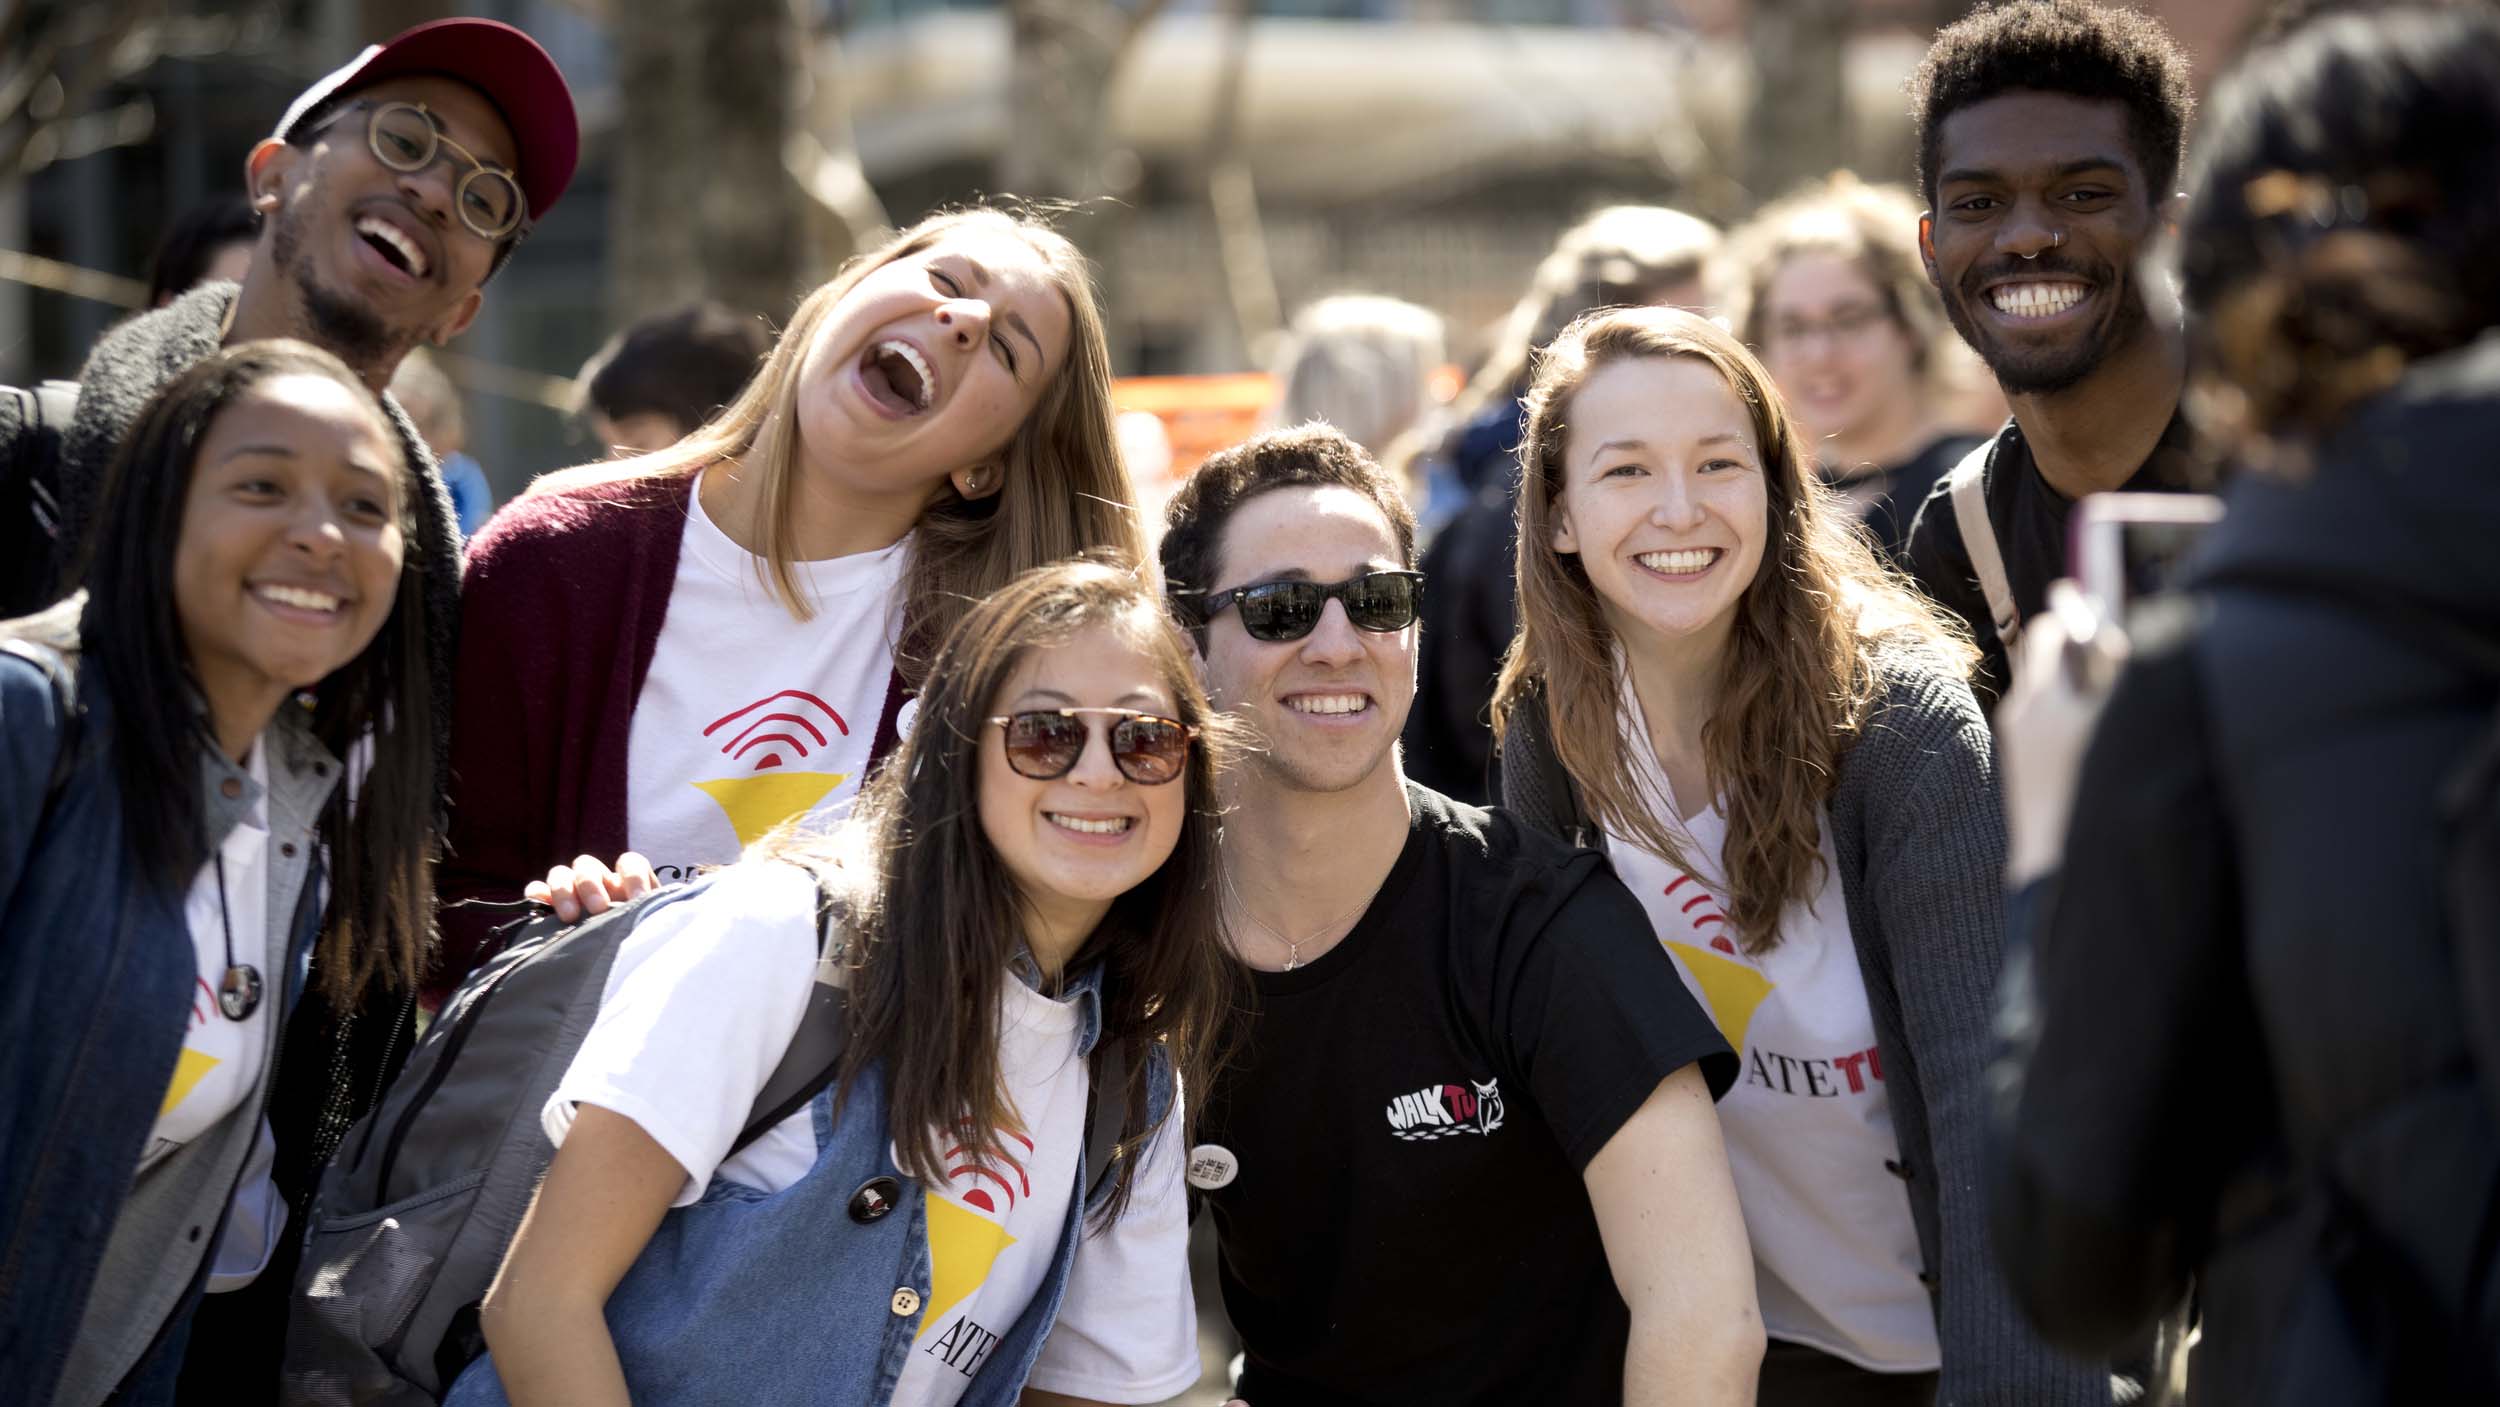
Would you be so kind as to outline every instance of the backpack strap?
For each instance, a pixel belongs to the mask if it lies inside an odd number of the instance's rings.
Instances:
[[[1113,1093],[1113,1106],[1124,1114],[1126,1106],[1128,1055],[1124,1038],[1098,1041],[1091,1055],[1092,1064],[1085,1114],[1086,1167],[1092,1172],[1084,1198],[1090,1206],[1115,1183],[1114,1173],[1124,1117],[1098,1118],[1101,1092],[1109,1088]]]
[[[820,958],[818,972],[798,1028],[783,1057],[756,1098],[749,1118],[729,1150],[732,1156],[805,1107],[832,1082],[838,1073],[849,1035],[846,990],[830,980],[823,958],[839,955],[842,945],[834,940],[834,929],[843,917],[841,906],[819,877],[818,933]]]
[[[28,483],[37,522],[46,535],[58,543],[66,526],[53,480],[57,477],[62,439],[74,417],[79,394],[79,383],[63,380],[46,380],[22,394],[26,397],[24,429],[35,437],[29,442],[42,457],[26,462]]]
[[[61,722],[39,813],[38,832],[47,827],[74,768],[83,729],[83,717],[76,699],[74,667],[61,652],[35,641],[14,637],[0,639],[0,650],[33,663],[43,673],[51,687]]]
[[[799,1026],[785,1054],[756,1098],[749,1118],[729,1149],[732,1156],[802,1109],[833,1082],[840,1069],[849,1034],[846,990],[831,981],[821,959],[840,953],[832,934],[843,916],[841,906],[820,879],[818,926],[821,963]],[[1099,1041],[1093,1051],[1085,1115],[1086,1167],[1094,1172],[1086,1194],[1089,1204],[1110,1186],[1123,1120],[1097,1118],[1100,1093],[1107,1087],[1118,1092],[1114,1104],[1124,1109],[1128,1062],[1125,1040]]]
[[[2021,627],[2010,580],[1985,500],[1986,478],[1995,456],[1996,438],[1992,437],[1972,449],[1947,475],[1948,494],[1957,529],[1986,602],[1996,634],[2006,652],[2010,672]]]

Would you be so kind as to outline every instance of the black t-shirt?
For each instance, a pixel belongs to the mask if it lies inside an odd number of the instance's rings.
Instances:
[[[1846,495],[1856,496],[1871,491],[1860,515],[1884,552],[1895,562],[1903,562],[1910,526],[1922,503],[1943,476],[1983,439],[1980,435],[1955,432],[1937,438],[1905,460],[1873,470],[1863,478],[1832,481]]]
[[[1600,857],[1410,784],[1413,819],[1406,846],[1370,907],[1338,946],[1293,972],[1262,974],[1240,1057],[1216,1082],[1197,1137],[1234,1155],[1234,1180],[1204,1194],[1218,1226],[1224,1300],[1249,1354],[1241,1394],[1258,1407],[1619,1402],[1629,1313],[1614,1286],[1581,1172],[1666,1075],[1699,1060],[1714,1098],[1736,1077],[1736,1060],[1654,939],[1644,912]]]
[[[2010,420],[1997,437],[1984,484],[1984,496],[2020,619],[2029,620],[2043,608],[2048,582],[2069,575],[2068,547],[2074,501],[2055,489],[2039,471],[2018,423]],[[1972,684],[1983,705],[1991,710],[2010,678],[2007,659],[1954,515],[1948,482],[1939,478],[1910,529],[1905,559],[1907,569],[1929,596],[1964,619],[1981,650],[1982,662]],[[2184,411],[2175,412],[2151,453],[2119,492],[2184,492],[2201,486]]]

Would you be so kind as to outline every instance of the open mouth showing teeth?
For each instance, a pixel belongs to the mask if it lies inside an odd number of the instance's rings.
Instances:
[[[1688,575],[1700,573],[1713,565],[1722,553],[1720,548],[1698,548],[1638,554],[1635,559],[1640,565],[1652,572],[1664,575]]]
[[[863,381],[872,395],[899,413],[911,414],[926,410],[934,397],[935,379],[930,367],[916,349],[900,341],[885,341],[872,346],[864,356],[860,368]]]
[[[300,609],[331,613],[338,612],[342,603],[339,597],[311,590],[279,585],[264,585],[254,588],[256,594],[271,602]]]
[[[1359,694],[1311,695],[1294,697],[1287,701],[1288,707],[1297,712],[1322,715],[1343,715],[1359,712],[1368,706],[1368,698]]]
[[[423,278],[430,266],[423,251],[411,238],[391,224],[373,216],[365,216],[356,221],[354,228],[356,233],[393,265],[413,277]]]
[[[1048,820],[1056,826],[1083,834],[1096,835],[1111,835],[1124,833],[1134,826],[1134,818],[1122,817],[1095,819],[1082,818],[1054,813],[1045,813]]]
[[[2042,318],[2064,312],[2083,299],[2088,290],[2080,283],[2035,283],[2004,284],[1989,292],[1990,303],[2000,312],[2015,317]]]

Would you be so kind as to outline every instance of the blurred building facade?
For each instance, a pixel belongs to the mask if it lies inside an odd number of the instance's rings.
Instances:
[[[1458,355],[1475,352],[1557,233],[1598,204],[1667,202],[1727,221],[1776,192],[1746,186],[1758,34],[1808,32],[1839,76],[1836,136],[1815,164],[1906,178],[1911,155],[1900,85],[1936,24],[1965,8],[1958,0],[1254,0],[1241,22],[1231,0],[1169,0],[1142,29],[1100,101],[1105,146],[1091,190],[1048,194],[1095,196],[1081,234],[1101,268],[1118,370],[1125,374],[1237,370],[1258,364],[1257,333],[1306,300],[1344,290],[1388,293],[1443,311]],[[207,194],[239,187],[243,157],[293,95],[367,41],[437,13],[481,13],[520,24],[546,44],[575,85],[585,128],[584,161],[571,192],[489,291],[484,313],[446,364],[468,393],[476,452],[503,491],[590,450],[553,406],[549,379],[569,376],[612,327],[648,309],[613,307],[611,257],[621,108],[610,30],[629,0],[164,0],[150,59],[96,100],[99,115],[54,137],[54,158],[21,179],[0,172],[0,247],[137,279],[166,221]],[[1001,189],[996,173],[1014,128],[1010,11],[1022,0],[812,0],[820,47],[812,56],[818,135],[855,144],[861,169],[893,221]],[[0,279],[0,381],[70,374],[122,308]],[[2154,4],[2210,72],[2233,53],[2258,0],[2163,0]],[[1230,219],[1220,228],[1210,184],[1219,166],[1231,175]],[[737,199],[734,189],[687,190],[687,203]]]

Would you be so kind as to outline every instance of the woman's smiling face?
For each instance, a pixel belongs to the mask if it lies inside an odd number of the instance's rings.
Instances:
[[[294,373],[269,377],[241,395],[212,421],[196,452],[173,564],[176,605],[194,675],[212,704],[284,694],[316,683],[359,655],[379,632],[394,603],[404,556],[400,448],[365,397],[328,377]]]
[[[1087,740],[1073,767],[1057,778],[1035,779],[1018,773],[1006,758],[1004,727],[984,724],[979,748],[979,815],[984,834],[1014,880],[1026,906],[1074,949],[1119,896],[1143,882],[1171,856],[1187,814],[1187,782],[1180,778],[1160,784],[1134,783],[1115,764],[1108,741],[1114,715],[1082,714]],[[1109,708],[1177,718],[1181,712],[1173,690],[1148,652],[1109,626],[1093,626],[1059,644],[1030,650],[990,702],[990,717],[1064,708]]]
[[[1564,477],[1553,550],[1578,555],[1611,629],[1628,642],[1698,641],[1715,650],[1725,640],[1743,593],[1759,572],[1768,531],[1768,488],[1753,418],[1725,380],[1709,364],[1687,357],[1633,357],[1610,362],[1587,376],[1565,410]]]
[[[1072,323],[1068,296],[1039,250],[1009,229],[975,224],[955,228],[927,247],[874,269],[835,304],[809,347],[800,375],[798,426],[811,468],[836,470],[873,491],[934,491],[946,476],[989,461],[1003,450],[1067,360]]]

